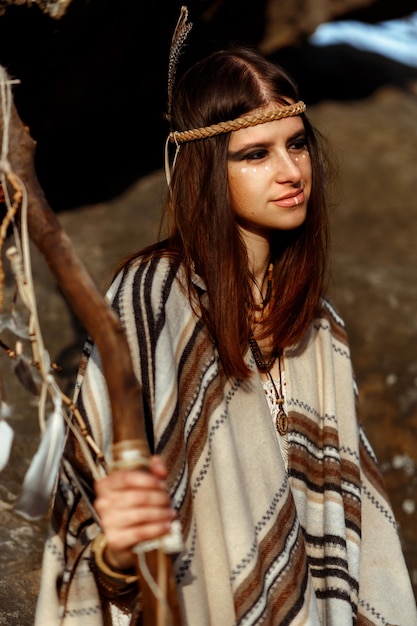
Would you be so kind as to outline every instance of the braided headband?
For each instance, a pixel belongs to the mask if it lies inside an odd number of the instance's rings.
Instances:
[[[288,117],[296,116],[302,113],[306,110],[306,106],[304,102],[300,101],[297,103],[277,108],[264,112],[246,116],[239,117],[233,120],[216,124],[210,126],[184,131],[174,131],[169,133],[169,140],[178,144],[196,140],[208,138],[219,134],[229,132]]]

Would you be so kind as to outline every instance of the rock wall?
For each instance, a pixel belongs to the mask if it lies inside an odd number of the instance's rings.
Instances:
[[[302,0],[296,3],[292,0],[282,0],[278,2],[274,0],[269,0],[265,7],[265,32],[259,45],[265,54],[269,54],[280,48],[298,43],[313,33],[319,24],[344,16],[355,10],[364,8],[377,3],[373,0],[348,0],[344,1],[332,0]]]

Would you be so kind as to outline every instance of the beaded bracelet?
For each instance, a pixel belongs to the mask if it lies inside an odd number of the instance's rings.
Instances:
[[[90,567],[104,593],[108,598],[112,598],[130,593],[134,588],[138,581],[139,577],[135,575],[133,569],[124,571],[111,568],[104,558],[104,551],[107,544],[106,537],[100,532],[93,541],[91,548],[91,554]]]

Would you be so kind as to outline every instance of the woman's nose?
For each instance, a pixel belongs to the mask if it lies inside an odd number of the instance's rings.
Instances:
[[[299,165],[298,160],[298,155],[292,155],[287,152],[284,152],[277,156],[277,160],[275,166],[276,169],[275,174],[275,178],[277,182],[281,183],[290,182],[295,183],[299,182],[301,178],[301,174]]]

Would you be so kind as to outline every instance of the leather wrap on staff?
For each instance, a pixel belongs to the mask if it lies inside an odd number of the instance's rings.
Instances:
[[[9,142],[10,148],[9,159],[12,170],[23,180],[28,196],[28,227],[30,237],[45,258],[49,267],[68,303],[98,348],[108,389],[113,418],[114,468],[147,468],[150,453],[146,437],[141,388],[134,374],[128,343],[117,315],[99,291],[86,268],[79,259],[70,240],[49,205],[36,175],[34,163],[35,143],[12,103]],[[142,618],[144,626],[178,626],[180,622],[171,558],[156,549],[146,555],[149,571],[156,582],[166,580],[167,602],[172,614],[166,615],[165,606],[160,604],[139,571],[144,610]],[[0,118],[0,136],[3,136],[3,120]]]

